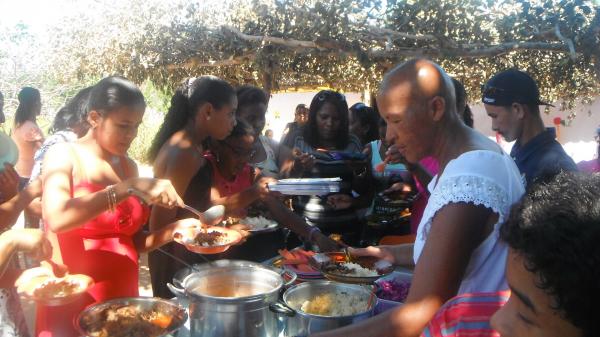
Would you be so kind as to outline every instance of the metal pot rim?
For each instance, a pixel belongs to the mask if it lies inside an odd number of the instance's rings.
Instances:
[[[260,301],[273,296],[277,296],[283,287],[285,282],[280,274],[268,268],[265,268],[259,265],[249,265],[245,266],[241,265],[238,266],[232,265],[233,269],[242,268],[247,268],[254,269],[269,273],[277,281],[277,285],[273,287],[270,291],[248,296],[232,297],[221,297],[204,294],[200,294],[189,289],[191,281],[195,280],[194,276],[199,277],[197,271],[185,277],[182,282],[186,296],[194,300],[199,299],[213,301],[228,304],[232,304],[240,302],[249,303]]]
[[[376,296],[373,297],[373,301],[370,308],[363,312],[357,313],[353,315],[341,316],[326,316],[306,313],[298,309],[293,308],[288,302],[288,296],[292,293],[298,289],[309,287],[315,287],[321,285],[329,286],[330,285],[342,285],[340,286],[356,289],[364,292],[371,296],[370,292],[359,285],[351,284],[347,284],[338,282],[330,281],[313,281],[298,284],[291,287],[284,292],[283,297],[283,302],[285,306],[292,310],[298,315],[308,318],[329,319],[334,320],[357,317],[372,313],[374,310],[378,300]]]

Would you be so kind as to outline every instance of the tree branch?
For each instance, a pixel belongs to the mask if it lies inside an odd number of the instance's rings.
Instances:
[[[229,66],[238,65],[252,61],[256,58],[254,53],[244,55],[227,59],[217,60],[211,60],[207,61],[197,56],[191,57],[187,59],[181,63],[176,63],[168,64],[167,67],[168,70],[173,70],[181,68],[208,67],[214,67]]]
[[[417,40],[436,40],[435,36],[428,34],[418,35],[395,31],[390,29],[377,27],[373,26],[368,26],[367,31],[373,35],[378,35],[385,39],[389,37],[393,39],[399,39],[401,38]]]
[[[571,58],[574,62],[577,58],[577,54],[575,51],[574,45],[572,40],[567,38],[563,36],[560,30],[558,23],[555,26],[555,32],[556,36],[568,46]]]
[[[564,53],[570,53],[565,45],[558,43],[534,42],[508,42],[483,48],[465,49],[460,48],[454,49],[439,49],[427,48],[419,49],[415,48],[397,49],[389,51],[372,51],[368,53],[370,57],[379,58],[392,59],[400,57],[438,57],[442,56],[451,57],[476,58],[495,56],[505,54],[512,51],[522,50],[533,51],[550,51]]]
[[[291,48],[297,48],[304,49],[308,48],[313,49],[322,49],[317,43],[310,41],[305,41],[293,39],[287,39],[275,37],[267,36],[258,36],[245,34],[234,28],[229,26],[223,26],[222,28],[225,34],[230,33],[245,41],[252,42],[260,42],[264,44],[269,44],[280,45]]]
[[[409,48],[385,50],[369,51],[368,55],[375,58],[390,58],[394,59],[400,56],[407,57],[417,57],[421,56],[432,57],[437,57],[441,56],[473,58],[486,57],[505,54],[510,52],[519,50],[538,51],[551,51],[563,53],[570,53],[573,58],[573,54],[576,58],[578,54],[568,46],[559,43],[539,42],[526,42],[517,41],[513,42],[508,42],[496,45],[468,48],[449,48],[445,49],[435,48]],[[349,50],[336,41],[326,40],[319,42],[280,38],[276,37],[251,35],[245,34],[234,28],[228,26],[223,28],[244,41],[278,45],[294,49],[317,49],[322,51],[347,52]],[[412,36],[412,38],[425,39],[437,39],[431,35],[424,35],[422,36]],[[389,34],[394,31],[381,29]],[[406,34],[393,32],[402,35]]]

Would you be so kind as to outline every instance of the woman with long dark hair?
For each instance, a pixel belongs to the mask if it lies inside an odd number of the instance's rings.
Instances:
[[[294,134],[290,134],[293,140],[293,150],[295,157],[287,160],[293,162],[290,171],[293,176],[302,177],[340,177],[343,181],[341,193],[324,198],[318,197],[296,197],[293,203],[295,211],[307,219],[311,225],[316,226],[326,234],[341,234],[344,241],[349,244],[358,244],[364,222],[357,214],[355,210],[369,206],[372,192],[368,182],[369,166],[366,160],[366,156],[362,155],[362,147],[359,140],[349,132],[348,108],[345,97],[341,93],[329,90],[322,90],[314,97],[310,105],[308,121],[303,128]],[[310,159],[305,158],[310,155]]]
[[[57,307],[38,305],[36,328],[38,336],[50,337],[54,336],[67,337],[80,335],[74,329],[73,320],[87,305],[119,297],[138,297],[139,253],[149,251],[171,241],[174,232],[181,228],[201,225],[197,219],[187,219],[170,223],[159,230],[147,232],[142,229],[149,216],[149,208],[133,195],[143,195],[145,200],[158,206],[171,208],[184,205],[182,200],[168,180],[138,177],[137,164],[127,156],[127,152],[136,135],[145,111],[145,101],[142,93],[134,84],[121,77],[107,77],[96,84],[90,93],[88,121],[91,126],[86,135],[75,142],[58,144],[50,149],[43,163],[43,195],[42,204],[45,229],[57,235],[54,260],[67,266],[70,273],[89,275],[94,281],[94,285],[75,302]]]
[[[37,117],[41,111],[41,98],[39,90],[31,87],[24,87],[18,94],[19,105],[15,113],[14,126],[12,137],[17,145],[19,152],[19,158],[15,166],[16,171],[18,172],[21,178],[20,188],[24,187],[29,180],[34,163],[34,154],[41,146],[44,140],[43,134],[36,122]]]
[[[205,76],[185,81],[176,91],[171,100],[171,105],[165,117],[164,122],[154,140],[149,152],[149,157],[153,164],[155,177],[169,179],[186,204],[200,210],[206,210],[210,205],[210,192],[211,180],[206,170],[201,170],[206,164],[206,160],[203,156],[206,149],[204,145],[206,139],[223,140],[230,134],[235,124],[234,114],[237,108],[237,99],[235,89],[225,81],[213,76]],[[184,267],[160,252],[154,252],[149,255],[150,270],[154,295],[171,298],[171,293],[166,286],[166,282],[171,282],[175,272]],[[166,224],[193,214],[181,209],[153,208],[150,219],[150,230],[159,230]],[[182,246],[175,244],[166,245],[163,249],[188,261],[198,260],[198,256],[189,252]]]

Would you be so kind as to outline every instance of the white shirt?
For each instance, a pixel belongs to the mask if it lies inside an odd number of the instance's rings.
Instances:
[[[414,249],[414,261],[417,263],[425,245],[435,214],[446,205],[454,203],[469,203],[491,209],[499,215],[498,220],[489,236],[473,251],[457,295],[466,293],[491,292],[507,289],[505,277],[505,270],[507,251],[507,246],[499,240],[499,227],[508,217],[512,205],[518,201],[524,193],[524,187],[517,166],[509,156],[491,151],[479,150],[467,152],[448,163],[441,176],[435,176],[428,187],[431,194],[418,229]]]

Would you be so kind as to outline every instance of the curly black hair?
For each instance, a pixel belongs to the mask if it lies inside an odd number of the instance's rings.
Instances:
[[[600,329],[597,307],[600,302],[600,175],[568,172],[564,172],[552,178],[540,180],[529,187],[521,202],[514,207],[508,220],[501,227],[500,236],[512,249],[524,258],[526,268],[537,276],[540,281],[536,285],[555,300],[554,309],[564,318],[582,330],[584,336],[594,336]]]
[[[238,101],[238,110],[242,106],[262,103],[268,105],[269,100],[266,92],[259,88],[254,86],[248,85],[244,85],[236,88],[236,93]]]

